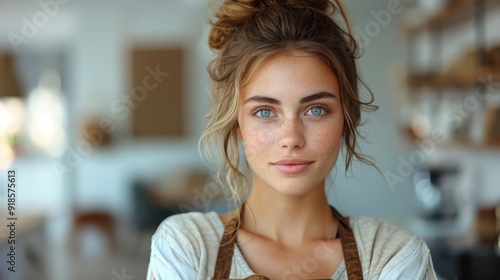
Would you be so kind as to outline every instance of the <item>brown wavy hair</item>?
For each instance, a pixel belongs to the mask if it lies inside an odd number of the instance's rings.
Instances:
[[[340,1],[315,0],[226,0],[212,2],[214,18],[210,23],[211,27],[208,43],[210,47],[217,55],[209,64],[208,71],[212,81],[211,93],[214,103],[207,115],[208,124],[198,143],[205,145],[203,150],[214,165],[218,181],[228,187],[234,199],[238,200],[248,191],[247,178],[240,168],[240,154],[236,135],[238,106],[240,95],[240,88],[244,86],[263,62],[279,55],[291,55],[297,53],[304,53],[320,59],[329,67],[338,78],[340,90],[340,98],[345,120],[342,140],[345,151],[346,174],[351,165],[353,158],[372,166],[376,167],[371,159],[359,151],[357,144],[359,133],[358,128],[361,123],[361,111],[375,111],[378,107],[373,104],[373,95],[358,75],[356,60],[359,56],[359,49],[351,33],[350,25],[345,10]],[[369,95],[369,101],[362,101],[359,95],[358,82],[367,88]],[[343,26],[336,21],[342,19]]]

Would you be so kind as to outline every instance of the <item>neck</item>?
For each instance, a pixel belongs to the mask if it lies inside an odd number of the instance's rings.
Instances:
[[[246,201],[241,229],[260,236],[281,245],[285,247],[295,247],[311,241],[321,240],[334,238],[337,229],[338,223],[337,219],[333,216],[325,194],[323,182],[306,194],[299,196],[291,196],[282,194],[276,191],[271,186],[264,186],[260,184],[254,184],[251,193]]]

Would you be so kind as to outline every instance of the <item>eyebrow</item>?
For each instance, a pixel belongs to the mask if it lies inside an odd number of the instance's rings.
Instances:
[[[329,92],[322,91],[322,92],[315,93],[311,95],[301,98],[299,102],[301,104],[307,103],[320,99],[330,98],[337,99],[337,97],[333,94]],[[245,104],[249,102],[269,103],[270,104],[279,105],[282,103],[278,100],[270,97],[264,96],[256,95],[245,100],[244,103]]]

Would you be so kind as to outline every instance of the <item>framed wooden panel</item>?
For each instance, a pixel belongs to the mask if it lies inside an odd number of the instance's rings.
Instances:
[[[486,109],[485,118],[486,142],[489,144],[496,145],[500,145],[500,108],[498,107],[487,107]]]
[[[184,90],[184,51],[180,48],[163,48],[159,49],[134,49],[132,52],[132,84],[130,93],[133,112],[133,137],[140,138],[179,137],[184,136],[186,130],[184,126],[184,98],[185,94]]]

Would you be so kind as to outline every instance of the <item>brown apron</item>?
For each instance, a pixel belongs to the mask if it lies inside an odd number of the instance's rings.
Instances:
[[[363,278],[362,270],[358,253],[353,233],[349,225],[349,217],[343,217],[334,207],[330,206],[333,215],[338,219],[339,223],[337,237],[340,237],[348,278],[350,280],[362,280]],[[229,277],[232,261],[237,230],[236,232],[238,220],[234,217],[225,227],[218,253],[214,276],[211,280],[230,280]],[[245,278],[247,280],[270,280],[266,277],[261,275],[255,275]],[[241,214],[244,211],[240,211]]]

